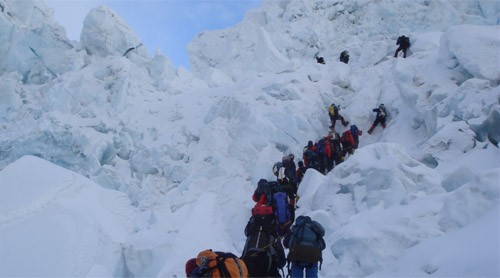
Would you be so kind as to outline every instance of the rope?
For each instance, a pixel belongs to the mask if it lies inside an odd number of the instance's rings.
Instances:
[[[283,237],[284,236],[278,236],[277,238],[267,245],[261,248],[264,249],[269,248],[271,246],[280,241]]]
[[[275,126],[277,128],[285,134],[291,138],[298,144],[300,144],[300,142],[294,137],[284,130],[278,126],[273,122],[273,123]]]

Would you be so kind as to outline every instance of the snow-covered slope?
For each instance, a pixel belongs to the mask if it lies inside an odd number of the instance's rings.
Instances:
[[[492,246],[498,246],[498,217],[500,153],[498,148],[500,119],[500,30],[497,24],[500,14],[499,2],[489,1],[265,1],[260,9],[249,12],[243,22],[230,29],[201,33],[190,46],[194,73],[172,68],[169,59],[159,53],[152,58],[145,54],[135,33],[110,8],[98,7],[89,13],[79,42],[69,41],[41,1],[0,1],[0,193],[3,201],[0,222],[2,256],[26,253],[28,231],[42,229],[69,231],[84,222],[101,232],[76,234],[69,232],[41,233],[34,255],[49,251],[50,256],[32,256],[37,265],[50,265],[60,258],[60,268],[40,268],[29,274],[17,267],[24,262],[21,256],[0,260],[0,275],[75,276],[182,276],[185,261],[203,249],[211,248],[240,254],[245,240],[243,230],[253,205],[251,195],[259,178],[272,178],[271,165],[289,152],[300,158],[303,146],[327,134],[329,125],[326,108],[332,101],[342,106],[341,114],[364,131],[358,152],[326,176],[309,170],[301,187],[298,213],[311,215],[326,227],[328,246],[321,276],[400,276],[433,274],[443,276],[499,276],[500,270],[490,262],[474,260],[462,269],[448,269],[465,257],[500,259],[499,249],[485,248],[481,254],[465,252],[468,240],[484,228],[494,231],[480,236]],[[93,194],[77,190],[84,183],[124,192],[137,212],[121,201],[108,203],[121,208],[110,213],[105,205],[94,210],[95,198],[110,191],[92,189]],[[43,209],[39,214],[29,210],[48,199],[58,200],[62,195],[65,202],[79,204],[69,210],[47,207],[66,216],[63,223]],[[366,133],[379,103],[385,103],[390,116],[385,131],[378,127],[372,135]],[[413,44],[407,59],[392,57],[400,30],[410,35]],[[76,246],[70,255],[66,249],[48,249],[46,244],[57,240],[56,235],[73,238],[60,246]],[[18,185],[17,172],[25,172],[49,181],[45,192],[34,179],[29,179]],[[432,250],[432,246],[454,244],[456,258]],[[349,49],[352,58],[348,65],[336,61],[342,49]],[[314,54],[326,57],[326,65],[315,64]],[[33,155],[76,173],[72,173],[27,155]],[[428,252],[437,256],[416,260],[415,256]],[[78,177],[77,182],[66,183],[68,175]],[[91,255],[102,249],[104,258]],[[105,226],[100,216],[110,217]]]
[[[243,22],[231,28],[199,34],[188,47],[193,71],[198,76],[204,76],[213,68],[223,71],[235,80],[264,71],[278,72],[291,67],[299,67],[313,62],[316,55],[325,57],[327,63],[337,62],[341,51],[349,50],[351,58],[350,63],[359,67],[370,66],[394,51],[396,38],[402,34],[409,35],[414,42],[418,41],[417,35],[429,32],[443,32],[450,26],[463,24],[488,25],[499,23],[500,3],[496,1],[429,1],[425,0],[409,1],[387,0],[383,1],[319,0],[314,1],[294,0],[284,1],[263,1],[262,8],[248,12]]]
[[[134,227],[136,211],[125,194],[113,190],[105,189],[95,183],[80,175],[33,156],[25,156],[4,168],[0,173],[0,246],[1,276],[19,276],[26,277],[41,276],[80,277],[94,273],[104,275],[122,275],[125,264],[121,255],[122,245],[128,238]]]

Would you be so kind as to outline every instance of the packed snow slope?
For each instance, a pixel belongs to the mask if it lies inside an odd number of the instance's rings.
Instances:
[[[140,39],[115,12],[106,7],[98,7],[87,15],[79,42],[67,40],[63,27],[52,21],[52,11],[39,0],[0,1],[0,276],[183,276],[185,261],[207,247],[240,255],[245,241],[243,231],[253,205],[251,196],[259,178],[272,179],[271,165],[290,152],[300,159],[303,146],[328,134],[327,105],[339,103],[343,116],[364,131],[358,151],[326,176],[309,170],[299,189],[299,214],[308,214],[325,226],[327,246],[320,276],[500,276],[499,210],[500,188],[500,26],[500,1],[263,1],[262,7],[249,12],[243,22],[228,29],[201,33],[189,46],[193,72],[173,68],[168,58],[159,53],[150,58]],[[388,128],[377,127],[370,136],[366,133],[379,103],[384,103],[389,111]],[[395,42],[400,33],[410,36],[412,44],[408,58],[394,58]],[[346,48],[352,56],[348,65],[338,62],[338,54]],[[316,54],[325,58],[326,65],[314,63]],[[339,133],[345,128],[337,124]]]
[[[81,276],[82,272],[89,274],[102,268],[113,270],[123,261],[116,254],[122,252],[122,245],[133,231],[135,210],[125,194],[114,190],[106,189],[80,175],[34,156],[25,156],[4,168],[0,174],[1,185],[0,190],[1,201],[0,234],[2,251],[0,251],[2,277],[12,277],[16,276],[31,277],[41,276],[56,277]],[[117,271],[116,275],[122,274]]]

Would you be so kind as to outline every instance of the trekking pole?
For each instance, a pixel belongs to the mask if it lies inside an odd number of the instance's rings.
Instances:
[[[287,259],[287,274],[286,278],[290,278],[291,277],[291,273],[290,260]]]

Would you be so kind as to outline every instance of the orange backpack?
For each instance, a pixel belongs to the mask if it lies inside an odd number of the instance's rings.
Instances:
[[[238,277],[243,278],[248,278],[248,271],[244,261],[239,258],[235,255],[231,253],[219,252],[213,252],[210,248],[199,253],[196,259],[196,263],[202,268],[206,268],[207,272],[210,276],[207,277],[229,277],[234,278]]]

